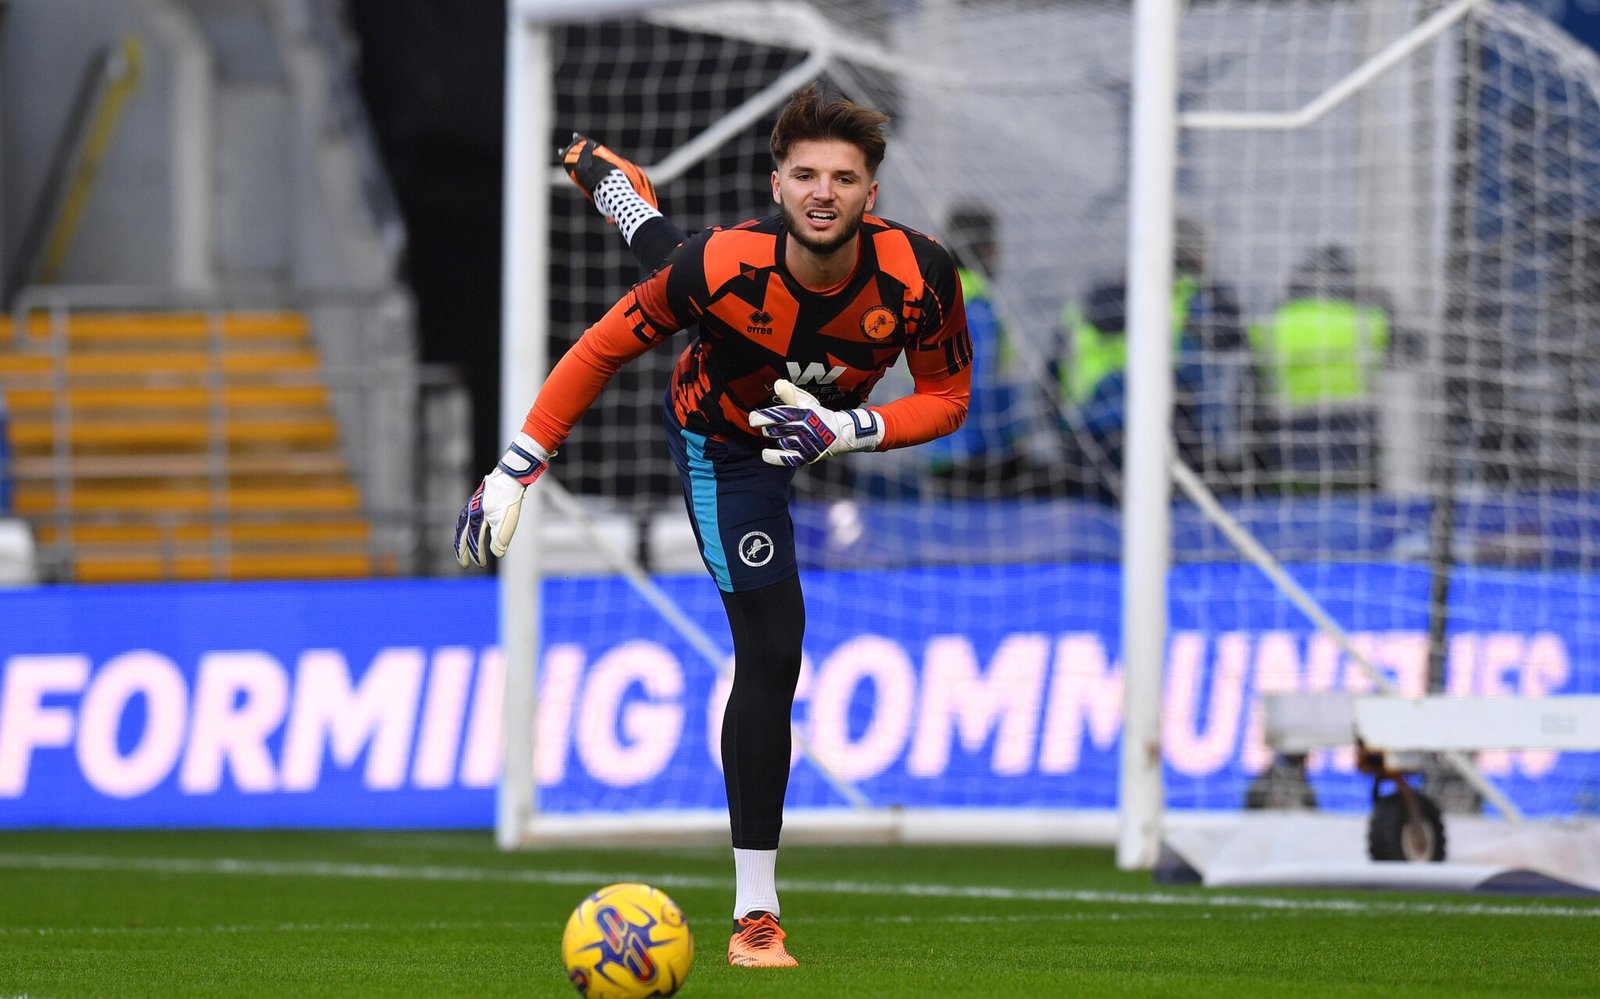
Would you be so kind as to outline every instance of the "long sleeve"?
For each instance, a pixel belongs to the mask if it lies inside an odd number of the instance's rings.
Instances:
[[[912,371],[916,386],[914,393],[879,406],[870,406],[884,419],[885,437],[878,449],[883,450],[917,445],[954,432],[965,421],[971,390],[971,369],[968,365],[953,375],[946,375],[941,366],[937,377]]]
[[[938,254],[930,259],[920,313],[934,325],[919,335],[904,355],[915,386],[913,394],[871,408],[884,419],[885,437],[878,449],[885,450],[922,444],[954,432],[964,424],[970,401],[972,384],[973,346],[968,327],[963,291],[954,263],[942,248],[934,247]]]
[[[575,424],[589,408],[612,377],[624,364],[644,354],[673,331],[660,329],[644,317],[639,298],[651,281],[666,281],[666,272],[662,271],[624,296],[565,353],[550,372],[523,424],[523,430],[552,454],[571,432]]]

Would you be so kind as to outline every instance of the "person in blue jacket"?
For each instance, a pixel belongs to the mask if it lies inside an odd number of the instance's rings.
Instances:
[[[964,299],[973,353],[973,380],[966,421],[956,432],[921,446],[933,479],[953,493],[989,496],[1007,492],[1020,473],[1019,449],[1023,433],[1014,347],[998,311],[990,283],[999,275],[1000,247],[997,221],[992,211],[983,204],[971,202],[958,205],[951,211],[941,232],[944,244],[955,259]]]
[[[1241,419],[1253,394],[1248,345],[1235,292],[1208,275],[1203,228],[1189,219],[1179,219],[1176,232],[1172,325],[1174,372],[1173,433],[1180,458],[1216,487],[1225,488],[1235,481],[1243,465]],[[1127,412],[1126,280],[1120,277],[1095,284],[1080,301],[1069,302],[1063,310],[1060,331],[1063,347],[1056,371],[1071,492],[1113,503],[1120,495],[1123,442]]]

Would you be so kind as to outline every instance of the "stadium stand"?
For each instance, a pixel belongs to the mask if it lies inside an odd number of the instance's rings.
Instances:
[[[298,313],[91,312],[65,317],[32,316],[25,335],[0,352],[0,379],[11,409],[15,513],[31,522],[40,541],[66,553],[62,576],[80,581],[298,576],[366,576],[386,568],[368,549],[372,533],[344,455],[305,316]]]
[[[303,0],[213,4],[163,0],[130,8],[67,0],[13,5],[0,41],[0,89],[39,97],[3,106],[8,142],[0,152],[0,183],[8,205],[0,251],[5,317],[0,323],[0,389],[9,412],[9,515],[30,527],[41,582],[356,577],[425,572],[437,567],[421,541],[430,525],[451,520],[463,480],[448,460],[468,433],[460,379],[421,361],[410,294],[400,277],[406,236],[350,76],[355,52],[333,5]],[[446,495],[449,510],[432,509],[430,497]]]

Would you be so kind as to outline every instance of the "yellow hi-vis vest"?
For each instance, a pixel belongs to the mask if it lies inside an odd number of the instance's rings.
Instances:
[[[958,267],[957,273],[962,289],[964,301],[988,296],[988,284],[984,277],[967,267]]]
[[[1060,377],[1063,399],[1081,405],[1091,397],[1097,385],[1108,375],[1127,368],[1127,341],[1125,330],[1102,331],[1086,320],[1077,304],[1070,302],[1063,314],[1063,325],[1071,334],[1071,362],[1061,368]],[[1175,280],[1172,301],[1173,343],[1174,354],[1178,351],[1187,322],[1190,301],[1198,290],[1198,283],[1193,277],[1181,276]]]
[[[1251,325],[1250,338],[1257,368],[1270,400],[1292,410],[1320,404],[1362,402],[1372,389],[1372,376],[1383,364],[1390,334],[1388,320],[1381,309],[1344,300],[1309,298],[1289,301],[1279,308],[1268,322]]]
[[[990,300],[990,287],[988,281],[980,274],[967,267],[957,267],[957,273],[963,296],[963,301],[968,303],[980,300]],[[996,374],[1008,373],[1013,370],[1015,359],[1011,342],[1006,330],[995,314],[996,331],[999,341],[995,355],[983,359],[997,366]]]

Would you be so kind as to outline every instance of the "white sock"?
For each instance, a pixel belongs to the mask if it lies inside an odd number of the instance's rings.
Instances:
[[[754,911],[766,911],[778,918],[780,911],[775,882],[775,871],[777,850],[750,850],[737,848],[733,850],[736,876],[736,896],[733,912],[734,919],[743,917]]]
[[[614,219],[624,239],[630,242],[640,225],[653,218],[661,217],[661,212],[650,205],[631,185],[620,169],[613,169],[596,187],[593,193],[596,209],[604,216]]]

